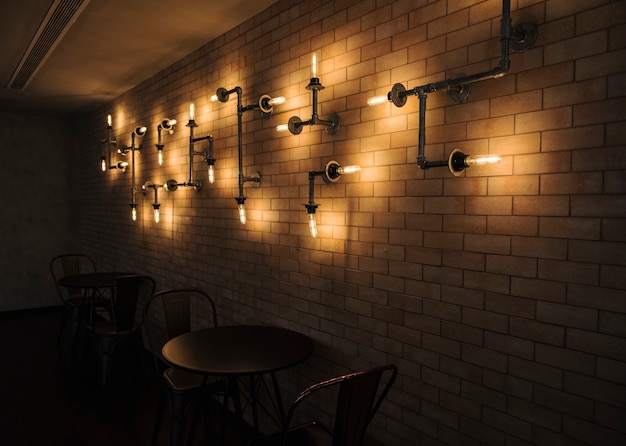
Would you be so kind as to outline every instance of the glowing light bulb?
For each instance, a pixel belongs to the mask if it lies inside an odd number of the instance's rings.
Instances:
[[[136,221],[137,219],[137,214],[136,207],[131,205],[131,213],[132,221]]]
[[[107,168],[107,162],[105,157],[102,157],[101,160],[101,168],[102,172],[106,172]]]
[[[193,103],[191,103],[189,109],[189,120],[192,121],[195,119],[195,107]]]
[[[316,238],[318,233],[316,224],[315,213],[310,213],[309,215],[308,213],[309,219],[309,225],[310,233],[313,238]]]
[[[158,207],[155,207],[154,210],[154,215],[155,223],[159,223],[160,219],[160,212]]]
[[[209,183],[212,184],[214,183],[214,169],[213,165],[209,165],[208,168],[208,175]]]
[[[317,78],[317,53],[313,53],[312,55],[311,70],[311,78]]]
[[[246,224],[247,220],[245,206],[245,204],[241,203],[242,204],[238,204],[238,210],[240,222],[243,224]]]
[[[285,97],[279,96],[280,97],[272,98],[268,101],[268,104],[271,106],[283,104],[285,103],[286,99]]]
[[[162,150],[159,150],[158,153],[158,162],[159,166],[162,166],[163,161],[163,157]]]
[[[218,100],[218,96],[215,94],[213,94],[210,98],[211,102],[217,102]]]
[[[361,166],[357,165],[348,165],[350,166],[339,167],[339,173],[342,174],[349,174],[358,172],[361,170]]]
[[[112,118],[110,114],[108,115],[107,116],[107,126],[110,127],[112,126]]]
[[[485,154],[487,155],[473,155],[466,158],[465,162],[468,167],[473,165],[492,164],[498,163],[501,161],[501,157],[497,155]]]
[[[276,131],[279,132],[284,132],[289,130],[288,124],[281,124],[277,126],[276,127]]]
[[[378,96],[372,97],[367,100],[367,104],[370,106],[373,106],[388,102],[388,96],[386,95],[380,95],[382,96]]]

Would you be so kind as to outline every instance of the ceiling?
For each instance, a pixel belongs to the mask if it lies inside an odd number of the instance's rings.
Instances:
[[[111,100],[265,9],[278,0],[186,0],[179,2],[160,0],[2,0],[0,23],[0,110],[13,112],[57,116],[65,116],[88,109]],[[42,28],[42,23],[50,23],[46,28]]]

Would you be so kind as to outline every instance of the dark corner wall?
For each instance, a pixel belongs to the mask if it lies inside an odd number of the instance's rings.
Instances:
[[[466,103],[454,103],[443,91],[428,95],[425,154],[431,160],[445,159],[454,148],[470,153],[499,153],[501,164],[471,168],[458,178],[443,168],[424,171],[417,167],[418,99],[411,96],[404,107],[365,105],[368,97],[386,93],[396,81],[408,88],[490,69],[499,61],[501,1],[418,0],[364,1],[283,0],[98,110],[73,120],[79,149],[73,157],[48,139],[54,134],[64,146],[65,136],[51,125],[26,147],[51,161],[2,150],[3,164],[20,165],[20,171],[4,168],[16,183],[4,194],[16,211],[2,232],[14,231],[2,249],[24,261],[2,263],[18,275],[30,271],[43,246],[62,242],[79,217],[80,248],[97,258],[99,268],[131,269],[155,276],[159,287],[192,286],[206,290],[218,301],[221,324],[248,323],[284,325],[313,337],[316,353],[307,363],[280,375],[288,397],[311,383],[342,372],[387,363],[399,365],[400,377],[372,424],[371,435],[385,445],[626,445],[626,190],[625,3],[621,1],[513,0],[513,23],[528,22],[538,25],[539,37],[532,49],[511,55],[511,71],[504,77],[475,84]],[[218,87],[242,87],[244,105],[257,101],[261,94],[288,97],[269,120],[252,111],[243,116],[243,164],[246,175],[261,172],[260,188],[244,185],[249,222],[242,226],[237,219],[237,127],[235,94],[226,104],[208,100]],[[143,196],[140,185],[188,178],[189,130],[186,126],[192,101],[196,109],[197,135],[214,135],[217,181],[207,185],[205,164],[197,157],[195,175],[204,182],[202,189],[182,188],[170,194],[160,188],[161,222],[152,220],[152,195]],[[100,142],[105,135],[107,113],[113,116],[114,137],[128,146],[132,129],[139,124],[149,127],[135,162],[138,221],[130,221],[131,172],[99,172]],[[314,50],[320,55],[319,77],[326,88],[319,95],[320,118],[337,112],[342,122],[337,135],[327,135],[322,127],[306,127],[299,136],[275,132],[274,127],[293,116],[311,117],[310,56]],[[308,201],[308,173],[334,159],[344,165],[359,164],[363,170],[327,186],[317,179],[315,184],[319,237],[310,237],[303,203]],[[166,116],[180,121],[175,133],[164,137],[165,164],[157,166],[156,127]],[[23,298],[26,280],[8,280]],[[76,189],[66,182],[76,171],[79,175]],[[74,190],[79,196],[79,207],[70,209]],[[49,213],[27,206],[39,202]],[[25,135],[8,139],[17,145]]]
[[[78,170],[76,146],[72,138],[67,120],[56,118],[0,112],[0,154],[2,199],[0,223],[0,276],[2,280],[2,291],[0,301],[0,311],[5,311],[52,306],[61,304],[47,267],[51,258],[61,252],[69,252],[79,248],[78,232],[80,215],[78,211]]]

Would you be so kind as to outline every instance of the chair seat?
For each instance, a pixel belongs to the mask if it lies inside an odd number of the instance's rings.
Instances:
[[[118,336],[118,337],[130,334],[136,331],[141,327],[136,322],[131,330],[118,331],[117,329],[116,322],[107,320],[102,320],[94,323],[90,326],[88,328],[99,335],[104,337],[111,336]]]
[[[317,422],[309,422],[289,429],[284,446],[333,446],[333,439],[329,432]],[[282,439],[283,435],[280,432],[260,438],[251,443],[255,446],[283,446]]]
[[[177,392],[182,392],[189,391],[193,389],[199,389],[203,383],[203,376],[195,373],[191,373],[181,369],[173,367],[167,369],[162,373],[165,380],[171,388],[173,390]]]

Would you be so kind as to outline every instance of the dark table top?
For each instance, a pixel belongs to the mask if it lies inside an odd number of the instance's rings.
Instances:
[[[86,273],[64,277],[58,280],[59,285],[69,288],[95,288],[124,275],[133,274],[128,272],[95,272],[91,273]]]
[[[175,366],[197,373],[216,375],[254,375],[273,372],[293,366],[307,359],[313,353],[313,345],[311,339],[304,335],[284,328],[269,326],[243,325],[234,325],[203,329],[183,334],[172,339],[163,346],[162,353],[164,358]]]

